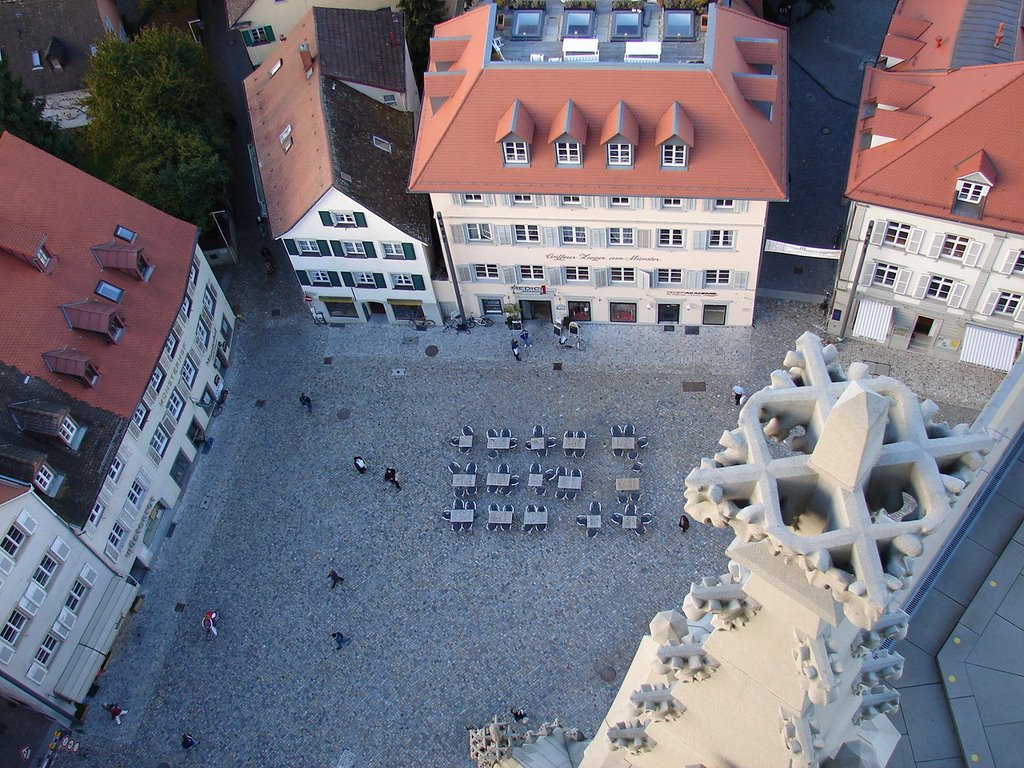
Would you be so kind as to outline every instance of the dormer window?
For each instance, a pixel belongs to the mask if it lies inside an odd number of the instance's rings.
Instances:
[[[504,160],[506,164],[529,164],[529,159],[528,146],[526,142],[515,140],[506,140],[502,144]]]
[[[104,269],[117,269],[132,275],[144,282],[148,282],[154,270],[154,266],[149,263],[143,252],[143,247],[133,243],[112,241],[112,242],[91,247],[91,250],[99,266]],[[135,237],[135,232],[126,231]]]
[[[677,142],[667,142],[661,146],[661,166],[664,168],[686,168],[688,163],[688,148],[685,144]]]
[[[40,245],[35,254],[34,259],[37,267],[43,272],[47,272],[51,261],[51,257],[44,246]]]
[[[62,420],[59,429],[59,434],[62,440],[70,447],[74,444],[76,435],[79,431],[79,427],[75,421],[69,416],[65,416]]]
[[[607,146],[607,163],[609,167],[631,167],[633,164],[633,148],[631,144],[627,143],[609,143]]]
[[[289,122],[279,135],[279,143],[281,144],[283,153],[287,153],[293,144],[292,131],[292,126]]]
[[[34,484],[44,493],[50,495],[50,489],[56,478],[56,473],[44,463],[40,465],[33,479]]]
[[[572,141],[560,141],[556,143],[556,163],[559,165],[577,166],[582,165],[582,147],[578,142]]]
[[[100,373],[87,355],[64,349],[43,353],[44,362],[51,373],[63,374],[75,378],[88,387],[95,387],[98,382]]]
[[[957,186],[957,200],[963,202],[974,204],[979,204],[987,194],[990,188],[986,185],[979,183],[967,181],[960,181]]]

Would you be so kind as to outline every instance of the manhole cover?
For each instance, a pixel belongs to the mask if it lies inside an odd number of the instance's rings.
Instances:
[[[685,326],[685,335],[699,335],[700,330],[700,326]]]
[[[829,127],[822,127],[820,132],[824,135],[830,135],[832,131],[833,130]]]
[[[257,408],[263,408],[266,404],[266,400],[264,399],[257,399],[255,404]]]
[[[706,382],[682,382],[682,392],[706,392]]]
[[[564,370],[563,369],[563,364],[560,362],[555,362],[553,365],[553,370],[558,371]]]
[[[331,356],[325,356],[323,360],[323,364],[326,365],[331,365],[333,362],[333,357]]]
[[[439,348],[435,345],[430,345],[426,347],[425,352],[428,357],[435,357],[439,352]]]
[[[275,317],[280,316],[282,310],[278,309],[274,309],[272,310],[271,311],[271,316]]]
[[[403,377],[406,373],[406,369],[402,368],[393,368],[390,374],[394,377]]]
[[[616,678],[616,672],[612,666],[606,666],[600,669],[599,674],[600,678],[605,682],[613,682]]]
[[[662,329],[666,332],[673,332],[676,330],[674,325],[664,325]]]
[[[342,420],[343,421],[348,419],[351,415],[351,411],[347,408],[343,408],[338,410],[337,415],[338,420]]]
[[[177,602],[175,606],[174,610],[179,613],[183,612],[185,608],[185,604],[181,602]]]

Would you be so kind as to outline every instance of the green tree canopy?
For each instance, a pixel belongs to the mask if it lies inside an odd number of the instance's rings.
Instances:
[[[84,136],[108,182],[168,213],[208,228],[211,210],[223,207],[224,188],[230,176],[228,163],[229,135],[225,117],[223,95],[206,52],[186,34],[167,27],[144,30],[139,36],[125,42],[112,36],[99,45],[86,81],[89,92],[87,103],[90,120]]]
[[[43,101],[37,98],[23,86],[22,82],[11,74],[5,61],[0,61],[0,133],[8,131],[22,139],[54,155],[69,161],[73,155],[71,142],[56,124],[42,116]]]
[[[444,20],[446,16],[445,0],[400,0],[397,8],[405,14],[406,34],[410,55],[418,80],[422,80],[422,74],[428,65],[429,55],[429,41],[435,25]]]

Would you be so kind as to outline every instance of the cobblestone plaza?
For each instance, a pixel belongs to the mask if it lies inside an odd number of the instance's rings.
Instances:
[[[95,767],[160,765],[444,767],[468,765],[464,726],[519,705],[534,722],[556,717],[593,735],[654,613],[680,605],[691,580],[723,570],[723,548],[732,535],[695,524],[685,535],[676,527],[687,473],[737,419],[731,386],[761,389],[800,333],[821,326],[816,306],[760,302],[754,328],[705,328],[697,336],[655,327],[587,326],[587,351],[558,349],[550,330],[537,325],[523,362],[515,362],[504,326],[458,334],[383,327],[314,328],[306,314],[249,309],[239,327],[226,407],[211,431],[216,443],[195,470],[172,532],[142,587],[143,605],[125,624],[86,720],[83,757],[64,759]],[[480,519],[470,535],[456,535],[439,515],[452,496],[448,462],[472,460],[492,469],[479,440],[486,428],[507,427],[523,440],[536,423],[552,434],[581,429],[590,434],[586,458],[571,459],[552,451],[541,463],[582,468],[584,489],[574,503],[535,495],[522,486],[500,501],[515,504],[546,503],[552,523],[544,533],[486,532]],[[998,373],[847,342],[841,346],[841,363],[866,359],[939,403],[949,421],[970,421],[1001,380]],[[628,476],[629,462],[611,455],[609,427],[629,420],[651,441],[643,456],[641,511],[655,513],[655,527],[640,538],[611,525],[615,477]],[[594,499],[605,504],[605,529],[592,540],[574,522]],[[477,447],[466,457],[447,444],[464,424],[477,430]],[[205,640],[199,617],[210,608],[221,612],[220,636]],[[534,456],[521,448],[502,457],[524,479]],[[97,704],[115,700],[129,712],[118,727]],[[400,471],[402,490],[385,485],[382,472],[389,464]],[[370,472],[359,476],[351,464],[356,453],[368,460]],[[200,741],[190,753],[179,746],[185,729]],[[333,591],[326,573],[333,566],[347,579]],[[346,648],[335,650],[334,631],[354,637]],[[302,390],[314,398],[312,415],[297,402]],[[484,493],[478,507],[496,499]]]

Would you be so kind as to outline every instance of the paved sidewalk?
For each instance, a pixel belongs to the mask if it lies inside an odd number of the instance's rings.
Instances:
[[[173,532],[143,585],[143,610],[127,621],[94,701],[117,700],[131,712],[117,728],[97,705],[86,717],[84,766],[193,765],[276,766],[451,766],[466,764],[464,724],[521,705],[535,718],[557,717],[594,733],[653,614],[681,603],[692,579],[722,571],[727,533],[696,525],[684,536],[676,527],[686,474],[736,420],[730,386],[762,387],[795,337],[818,320],[816,308],[764,302],[755,329],[702,328],[697,336],[646,327],[587,327],[587,351],[562,350],[539,327],[523,364],[512,360],[506,328],[479,329],[467,335],[386,327],[314,328],[301,305],[251,291],[252,302],[239,331],[227,406],[212,428],[215,446],[196,469]],[[552,455],[544,462],[582,467],[585,489],[575,504],[544,497],[554,521],[544,534],[475,532],[457,537],[438,516],[451,497],[447,462],[467,460],[446,443],[463,423],[478,430],[508,425],[521,437],[537,422],[552,432],[586,428],[592,441],[585,460]],[[630,420],[652,439],[644,460],[642,509],[656,513],[656,527],[640,538],[609,524],[598,538],[588,541],[573,519],[596,498],[613,511],[612,479],[628,468],[607,449],[609,425]],[[970,420],[1001,377],[973,368],[907,356],[892,371],[947,404],[968,393],[973,399],[943,409]],[[205,641],[199,618],[209,608],[222,613],[220,637]],[[403,477],[401,492],[383,483],[383,468],[390,463]],[[518,510],[539,498],[522,488],[507,498]],[[523,475],[532,458],[520,450],[507,459]],[[371,471],[360,477],[350,465],[356,452],[366,457]],[[189,754],[178,743],[185,729],[201,741]],[[333,566],[347,579],[330,591],[326,572]],[[297,403],[302,389],[314,396],[312,416]],[[335,651],[334,630],[355,638],[345,649]],[[706,392],[681,392],[682,382],[705,382]],[[608,666],[618,675],[609,683],[599,673]],[[476,449],[471,457],[485,467],[492,464]],[[250,286],[254,276],[242,274],[235,286]]]

